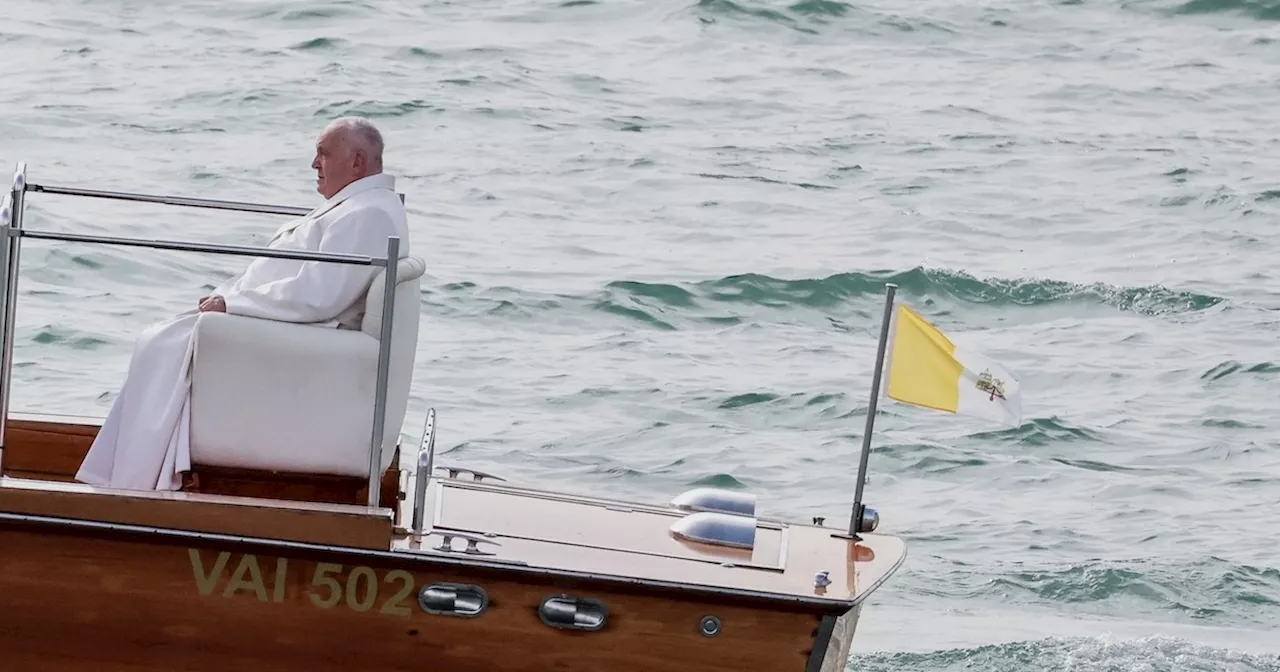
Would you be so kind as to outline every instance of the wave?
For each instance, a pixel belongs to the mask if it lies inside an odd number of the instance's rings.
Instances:
[[[398,102],[383,102],[367,100],[358,102],[350,99],[326,104],[315,111],[315,116],[327,119],[342,116],[359,116],[373,118],[401,117],[414,114],[424,110],[429,111],[438,111],[442,109],[422,99],[416,99]]]
[[[828,0],[802,0],[789,6],[789,10],[799,15],[836,16],[843,16],[853,9],[851,5],[843,2]]]
[[[917,267],[907,271],[886,273],[841,273],[818,279],[780,279],[761,274],[743,274],[697,283],[689,287],[631,282],[614,282],[607,286],[633,295],[659,299],[668,305],[692,305],[694,299],[720,303],[744,303],[775,307],[799,306],[821,308],[836,307],[855,299],[882,296],[885,283],[894,282],[905,295],[940,294],[969,303],[1002,305],[1035,306],[1066,302],[1088,302],[1150,315],[1203,310],[1222,302],[1221,298],[1193,293],[1173,291],[1160,286],[1134,287],[1117,287],[1100,283],[1089,285],[1041,279],[979,279],[967,273]]]
[[[287,23],[321,23],[329,19],[342,19],[356,16],[378,9],[365,2],[359,2],[351,0],[336,0],[303,9],[297,9],[290,3],[255,3],[249,18],[257,21],[272,20]]]
[[[1215,560],[1198,567],[1159,568],[1145,562],[1130,565],[1098,562],[1082,563],[1058,570],[1017,572],[994,580],[991,588],[1027,593],[1054,603],[1102,602],[1122,598],[1136,598],[1171,610],[1188,612],[1193,617],[1202,618],[1219,616],[1246,606],[1280,607],[1280,571],[1233,565],[1223,560]]]
[[[820,311],[826,319],[854,316],[861,320],[873,316],[882,300],[885,283],[897,283],[900,295],[927,304],[945,300],[986,307],[1035,307],[1068,304],[1086,304],[1149,316],[1158,316],[1206,310],[1224,301],[1221,297],[1169,289],[1161,286],[1121,287],[1099,283],[1083,284],[1043,279],[979,279],[967,273],[918,267],[900,272],[846,272],[819,278],[784,279],[754,272],[689,283],[668,283],[622,280],[610,282],[598,291],[584,294],[545,294],[508,287],[482,288],[471,282],[451,283],[424,292],[428,306],[463,316],[514,315],[530,317],[549,311],[612,314],[634,324],[662,330],[673,330],[698,324],[723,327],[762,317],[761,310],[787,312]]]
[[[1040,446],[1057,445],[1077,441],[1101,441],[1102,437],[1097,431],[1074,426],[1056,417],[1038,418],[1026,420],[1016,428],[980,432],[968,435],[967,439],[1023,446]]]
[[[111,343],[108,340],[76,329],[46,324],[39,328],[32,338],[33,342],[42,345],[58,344],[79,350],[92,350]]]
[[[966,568],[946,572],[945,588],[926,591],[938,596],[966,600],[993,599],[1012,604],[1042,604],[1056,609],[1068,604],[1092,613],[1103,615],[1130,615],[1135,611],[1162,615],[1209,625],[1275,628],[1280,622],[1280,569],[1237,564],[1213,555],[1191,563],[1143,560],[1123,561],[1092,560],[1055,567],[1034,568],[1008,567],[979,572]]]
[[[839,20],[855,30],[877,32],[905,32],[928,31],[955,33],[956,29],[924,16],[901,16],[868,8],[863,8],[838,0],[797,0],[788,4],[775,5],[749,0],[698,0],[693,7],[693,13],[704,23],[715,23],[720,19],[778,25],[806,34],[816,34],[820,28]]]
[[[1124,639],[1109,637],[1071,637],[1018,642],[930,652],[854,655],[850,669],[860,672],[957,672],[975,670],[990,672],[1023,672],[1029,670],[1070,670],[1080,672],[1113,672],[1141,670],[1150,672],[1216,670],[1235,672],[1277,672],[1280,668],[1280,656],[1253,654],[1189,642],[1180,638],[1162,637]]]
[[[1217,380],[1243,372],[1249,374],[1272,374],[1280,372],[1280,365],[1270,362],[1262,362],[1247,366],[1234,360],[1228,360],[1217,365],[1202,374],[1201,378],[1208,380]]]
[[[1178,6],[1173,10],[1175,14],[1184,15],[1193,15],[1227,13],[1241,14],[1248,17],[1266,21],[1280,21],[1280,0],[1190,0]]]
[[[339,49],[347,45],[347,41],[340,38],[317,37],[294,44],[289,48],[300,51],[313,51],[332,50]]]
[[[717,16],[730,17],[743,16],[762,20],[783,25],[806,32],[812,32],[812,30],[801,27],[794,18],[782,12],[772,9],[760,7],[747,3],[739,3],[732,0],[699,0],[696,5],[698,13],[707,19]]]

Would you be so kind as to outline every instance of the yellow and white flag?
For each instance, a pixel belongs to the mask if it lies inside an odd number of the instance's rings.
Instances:
[[[946,336],[905,305],[899,305],[895,312],[888,343],[886,396],[901,402],[955,414],[974,416],[1007,423],[1016,426],[1021,423],[1021,399],[1018,380],[1013,374],[995,362],[977,353],[957,348]]]

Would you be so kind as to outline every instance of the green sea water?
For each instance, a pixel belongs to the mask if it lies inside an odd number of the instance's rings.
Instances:
[[[388,137],[387,167],[408,199],[412,252],[427,260],[415,385],[403,436],[416,442],[427,407],[439,413],[439,457],[541,487],[659,501],[699,484],[751,490],[769,516],[847,520],[867,405],[885,283],[958,343],[1004,363],[1021,377],[1024,422],[1010,428],[891,403],[881,403],[865,497],[910,550],[905,566],[867,603],[849,670],[1280,671],[1280,422],[1280,272],[1280,5],[1274,0],[878,0],[574,0],[291,2],[280,0],[7,0],[0,23],[0,165],[26,161],[32,182],[313,206],[319,200],[309,166],[315,134],[335,116],[370,116]],[[125,371],[134,336],[149,323],[186,309],[244,261],[203,255],[30,241],[23,246],[13,408],[104,416]],[[35,229],[263,245],[279,218],[31,195],[26,225]]]

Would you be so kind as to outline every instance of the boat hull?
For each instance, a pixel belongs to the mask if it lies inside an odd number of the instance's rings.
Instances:
[[[735,595],[693,595],[651,586],[524,572],[435,561],[423,555],[241,539],[213,535],[8,515],[0,523],[0,589],[6,607],[0,611],[0,646],[14,669],[123,671],[164,669],[221,672],[254,664],[278,672],[347,672],[354,669],[512,672],[597,670],[662,672],[773,671],[812,672],[843,669],[856,608],[835,628],[837,613],[816,613],[810,605],[768,604]],[[551,627],[539,616],[539,605],[551,595],[598,600],[608,612],[603,627],[595,632]],[[421,590],[432,585],[479,586],[488,605],[477,617],[429,613],[418,603]],[[717,617],[720,632],[709,637],[700,630],[705,616]]]

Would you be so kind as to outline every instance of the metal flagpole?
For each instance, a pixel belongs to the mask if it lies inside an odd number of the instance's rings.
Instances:
[[[894,301],[897,285],[889,282],[886,286],[886,297],[880,335],[872,381],[872,387],[866,421],[855,491],[855,498],[849,526],[849,536],[854,539],[859,539],[858,532],[862,530],[865,508],[862,501],[865,477],[868,463],[875,416],[877,409],[884,362],[890,329]]]

